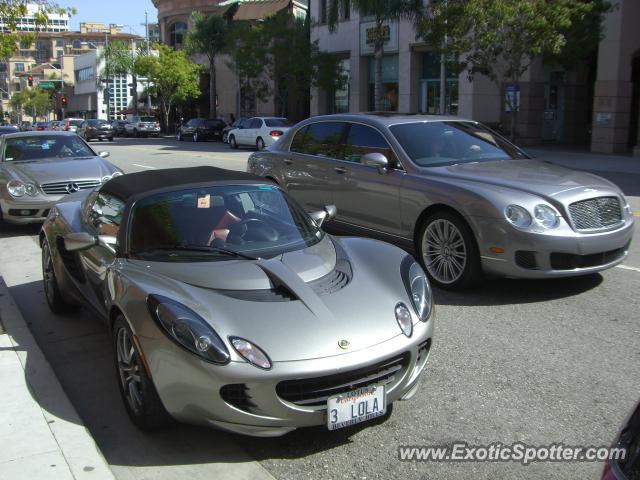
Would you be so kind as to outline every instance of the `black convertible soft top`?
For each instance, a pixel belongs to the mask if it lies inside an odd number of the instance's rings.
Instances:
[[[103,185],[100,191],[117,197],[126,202],[131,198],[145,193],[174,187],[178,188],[182,185],[200,185],[212,182],[231,182],[240,181],[247,182],[270,183],[270,180],[245,172],[228,170],[214,167],[202,166],[201,167],[179,168],[151,170],[123,175],[113,178]]]

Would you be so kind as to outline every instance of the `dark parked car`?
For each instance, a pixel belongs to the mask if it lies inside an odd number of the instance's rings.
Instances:
[[[228,134],[232,129],[245,127],[247,122],[248,122],[249,118],[245,117],[241,117],[233,122],[233,123],[226,126],[223,131],[222,138],[223,143],[228,143]]]
[[[114,135],[113,129],[110,123],[105,120],[99,119],[90,119],[82,123],[78,128],[76,132],[79,136],[83,137],[87,142],[94,139],[101,141],[104,139],[108,139],[109,141],[113,141]]]
[[[111,125],[115,136],[126,136],[126,131],[125,126],[128,122],[125,120],[114,120]]]
[[[3,125],[5,126],[0,126],[0,136],[6,134],[11,133],[15,133],[20,131],[18,127],[11,125]]]
[[[624,458],[610,459],[606,464],[602,476],[602,480],[636,480],[640,479],[640,403],[638,403],[632,413],[624,424],[612,448],[624,449],[625,453]]]
[[[43,131],[48,129],[48,122],[37,122],[33,128],[33,130],[39,131]]]
[[[190,139],[195,142],[202,141],[206,141],[212,139],[222,140],[223,132],[227,124],[221,119],[214,119],[194,118],[183,124],[180,128],[177,135],[177,139],[181,141],[185,139]]]

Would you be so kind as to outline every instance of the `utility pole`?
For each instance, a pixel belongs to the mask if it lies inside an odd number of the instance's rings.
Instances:
[[[442,52],[440,60],[440,85],[439,108],[439,114],[443,116],[446,112],[446,54],[447,36],[445,31],[445,36],[443,48],[444,51]],[[445,0],[445,10],[447,7],[447,1]],[[446,29],[447,20],[445,18],[445,29]]]
[[[149,34],[148,17],[148,13],[149,12],[145,11],[145,25],[146,47],[146,53],[148,57],[150,55]],[[147,109],[148,111],[147,113],[150,117],[151,113],[151,107],[152,109],[150,90],[150,82],[147,78]]]

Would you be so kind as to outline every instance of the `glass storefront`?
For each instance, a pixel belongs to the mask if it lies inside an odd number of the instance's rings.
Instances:
[[[382,75],[384,98],[382,111],[398,111],[399,83],[399,58],[396,53],[395,55],[384,55],[382,63]],[[375,59],[369,56],[368,75],[368,109],[371,111],[375,110],[374,79],[375,79]]]
[[[441,57],[439,53],[431,52],[426,52],[422,54],[422,66],[420,78],[420,96],[419,109],[421,113],[436,114],[440,114],[440,91],[441,87],[440,74],[440,69]],[[449,70],[446,72],[445,99],[445,114],[457,115],[458,109],[458,75]]]

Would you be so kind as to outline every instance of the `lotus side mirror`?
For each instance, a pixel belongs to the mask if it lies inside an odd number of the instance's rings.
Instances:
[[[106,151],[102,151],[98,153],[99,157],[104,158],[106,158],[110,156],[110,152]]]
[[[110,252],[115,253],[115,246],[117,242],[117,238],[113,236],[102,235],[98,236],[94,236],[84,232],[79,232],[75,233],[70,233],[63,236],[66,251],[83,251],[99,245],[109,250]]]
[[[376,168],[381,173],[385,173],[389,165],[389,162],[387,158],[384,154],[376,152],[371,152],[373,153],[368,153],[362,156],[361,160],[361,164]]]
[[[326,205],[323,210],[318,211],[310,213],[311,217],[318,226],[321,226],[325,220],[330,220],[335,217],[337,213],[337,209],[335,205]]]

